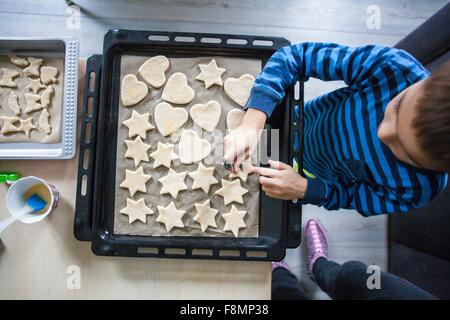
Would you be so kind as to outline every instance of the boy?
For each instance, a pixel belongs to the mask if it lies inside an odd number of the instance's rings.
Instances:
[[[241,126],[225,137],[225,161],[234,163],[233,170],[253,151],[258,141],[257,130],[262,129],[266,120],[284,96],[285,90],[299,79],[318,78],[325,81],[334,80],[343,80],[347,86],[311,100],[305,104],[304,123],[304,167],[307,178],[300,176],[289,165],[270,160],[270,168],[255,167],[253,171],[260,174],[261,189],[269,196],[286,200],[302,199],[302,203],[322,206],[327,209],[352,208],[366,216],[383,213],[402,212],[425,205],[447,185],[447,175],[444,171],[450,171],[450,62],[444,65],[429,77],[427,70],[405,51],[377,46],[368,46],[353,48],[330,43],[303,43],[280,49],[272,56],[255,82],[246,106],[247,110]],[[245,144],[239,137],[250,136]]]

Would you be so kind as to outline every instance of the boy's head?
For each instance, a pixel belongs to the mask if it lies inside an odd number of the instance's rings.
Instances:
[[[430,77],[418,82],[399,93],[386,107],[383,121],[379,124],[378,135],[381,141],[386,144],[395,156],[400,160],[417,167],[441,171],[450,171],[450,60],[433,72]]]

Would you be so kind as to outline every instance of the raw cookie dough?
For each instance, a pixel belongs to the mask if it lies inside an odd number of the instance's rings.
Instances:
[[[194,99],[195,95],[195,91],[189,86],[186,75],[180,72],[177,72],[170,76],[164,88],[161,96],[163,100],[176,104],[188,104]]]
[[[197,189],[201,189],[206,193],[208,193],[211,185],[214,184],[218,183],[218,181],[214,176],[214,167],[206,167],[201,163],[200,162],[196,171],[189,172],[188,174],[194,181],[192,187],[193,190]]]
[[[213,85],[215,84],[219,86],[223,85],[222,77],[221,79],[222,74],[226,71],[226,69],[218,67],[216,62],[213,58],[208,65],[203,64],[199,64],[200,73],[197,75],[195,79],[202,81],[205,83],[205,88],[207,89]]]
[[[210,100],[205,104],[196,104],[191,107],[190,111],[190,115],[194,122],[200,127],[208,132],[212,132],[216,127],[219,121],[221,113],[221,106],[218,102],[214,100]]]
[[[153,168],[156,168],[162,165],[166,167],[166,168],[170,168],[172,160],[178,159],[178,155],[175,154],[173,150],[175,145],[168,143],[165,144],[161,142],[158,142],[157,146],[157,150],[150,154],[150,158],[151,157],[154,159]]]
[[[36,78],[38,79],[29,79],[30,82],[29,85],[28,85],[24,88],[33,92],[33,94],[38,94],[38,92],[42,89],[46,88],[45,86],[41,84],[41,82],[40,78]]]
[[[50,122],[49,120],[50,116],[47,110],[48,109],[43,109],[43,110],[40,116],[39,115],[38,125],[38,129],[43,132],[47,134],[47,135],[51,133],[51,127]]]
[[[28,57],[29,65],[29,66],[24,69],[23,70],[24,74],[28,76],[29,77],[39,77],[40,75],[40,66],[43,64],[44,60],[40,58]]]
[[[212,149],[211,144],[206,140],[199,137],[196,131],[190,130],[183,130],[180,138],[178,147],[179,155],[181,163],[185,164],[189,164],[200,161],[205,158],[211,153]]]
[[[148,121],[149,119],[150,114],[148,113],[140,114],[134,110],[133,110],[130,118],[124,121],[123,122],[124,125],[129,128],[129,132],[128,137],[132,138],[133,137],[138,135],[139,136],[143,139],[145,139],[148,130],[154,129],[154,126]]]
[[[136,76],[132,74],[126,74],[122,80],[121,89],[121,98],[123,105],[127,107],[132,106],[138,103],[144,99],[148,93],[148,89],[147,85],[143,82],[138,80]]]
[[[53,83],[53,84],[58,82],[57,78],[58,76],[58,69],[54,67],[50,66],[43,66],[40,71],[41,71],[40,77],[43,84],[47,85]]]
[[[184,224],[182,220],[183,215],[187,212],[183,210],[178,210],[175,206],[173,202],[170,202],[168,206],[166,207],[161,206],[157,206],[157,207],[159,214],[156,220],[156,221],[164,224],[166,228],[167,232],[169,232],[175,227],[183,228]]]
[[[237,109],[232,109],[234,110],[229,111],[227,115],[226,121],[228,130],[230,131],[235,129],[241,125],[245,112],[241,110]]]
[[[52,98],[55,92],[53,86],[49,86],[42,92],[41,97],[41,104],[43,108],[46,108],[50,106]]]
[[[23,68],[28,66],[29,64],[29,62],[27,58],[16,56],[18,55],[13,54],[9,54],[8,57],[12,63],[19,67]]]
[[[0,82],[0,86],[5,87],[13,88],[17,87],[17,83],[13,80],[21,74],[17,71],[12,69],[6,68],[2,68],[0,69],[1,75]]]
[[[31,118],[24,119],[20,119],[20,124],[19,131],[23,131],[26,135],[28,138],[30,135],[31,130],[36,129],[36,127],[33,123],[33,118],[29,117]]]
[[[18,117],[10,117],[2,116],[0,118],[3,122],[3,126],[0,132],[3,134],[14,133],[19,131],[19,128],[14,125],[16,123],[20,120]]]
[[[155,88],[159,88],[163,86],[166,81],[165,73],[170,65],[169,60],[165,56],[159,55],[160,56],[155,56],[145,61],[142,65],[138,70],[139,73],[145,81]]]
[[[151,215],[155,212],[149,208],[145,203],[144,199],[142,198],[136,201],[135,201],[131,199],[127,198],[127,203],[126,207],[121,210],[120,209],[120,213],[127,215],[128,215],[129,221],[130,224],[137,220],[142,221],[140,222],[146,223],[147,215]]]
[[[187,171],[182,172],[178,173],[174,170],[173,169],[169,169],[169,171],[167,175],[163,177],[158,180],[162,185],[160,192],[161,195],[169,193],[172,197],[176,199],[178,195],[179,191],[187,190],[187,186],[184,182],[185,176],[186,178]]]
[[[27,114],[35,111],[40,110],[44,108],[42,104],[37,102],[40,101],[41,97],[40,95],[30,94],[25,93],[24,95],[26,102],[26,106],[25,110],[24,110]]]
[[[146,193],[146,184],[149,179],[150,181],[151,175],[147,174],[144,173],[142,166],[136,170],[134,171],[126,169],[126,177],[125,179],[120,185],[121,188],[128,188],[131,196],[132,196],[138,191],[142,191],[140,192]]]
[[[148,162],[149,162],[149,159],[147,153],[148,150],[151,146],[148,144],[143,143],[143,142],[140,136],[138,136],[134,141],[130,140],[125,140],[125,142],[127,146],[127,150],[125,154],[126,159],[127,158],[132,158],[134,161],[135,166],[138,166],[141,161]]]
[[[237,78],[229,78],[225,80],[224,86],[224,90],[227,95],[235,102],[240,106],[244,107],[250,95],[251,90],[255,79],[252,75],[248,74],[244,74]]]
[[[249,192],[248,191],[247,189],[243,188],[242,187],[239,179],[234,180],[232,181],[228,181],[224,179],[222,179],[222,187],[215,192],[215,195],[219,195],[223,197],[224,199],[224,204],[227,205],[230,203],[235,202],[242,204],[243,204],[243,195],[244,195]]]
[[[247,227],[244,221],[244,218],[247,213],[247,211],[239,211],[233,204],[230,212],[223,214],[222,216],[226,222],[223,229],[225,231],[230,231],[233,233],[235,237],[238,237],[239,231],[239,229]]]
[[[202,232],[205,232],[208,227],[210,226],[214,228],[218,228],[216,223],[215,218],[219,211],[217,209],[211,208],[210,204],[210,200],[208,198],[203,204],[199,203],[194,204],[197,211],[197,213],[193,218],[193,220],[199,223],[201,227]]]
[[[174,133],[185,124],[188,119],[188,112],[183,108],[179,107],[173,108],[169,103],[163,102],[158,104],[155,108],[154,113],[154,120],[159,132],[164,136],[166,136]]]
[[[8,99],[7,101],[9,109],[14,112],[15,115],[20,115],[21,113],[21,108],[18,103],[18,97],[15,92],[11,91],[8,97]]]
[[[246,182],[249,174],[251,174],[251,171],[252,165],[250,161],[250,158],[248,159],[242,163],[242,168],[240,169],[235,173],[230,172],[230,176],[229,174],[230,179],[236,178],[240,178],[243,182]]]

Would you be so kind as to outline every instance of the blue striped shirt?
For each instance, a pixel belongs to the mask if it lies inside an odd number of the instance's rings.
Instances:
[[[304,112],[304,168],[316,178],[308,178],[308,185],[303,202],[325,207],[330,210],[345,208],[355,209],[363,215],[368,216],[384,213],[403,212],[424,205],[446,186],[447,180],[445,173],[416,168],[397,159],[392,153],[379,139],[377,129],[384,116],[384,111],[390,100],[406,88],[429,75],[428,71],[416,60],[405,51],[379,46],[366,46],[353,48],[330,43],[303,43],[282,48],[271,57],[254,83],[247,106],[264,112],[269,116],[284,97],[285,90],[301,79],[305,81],[311,76],[325,81],[336,80],[344,80],[346,87],[325,94],[305,103]]]

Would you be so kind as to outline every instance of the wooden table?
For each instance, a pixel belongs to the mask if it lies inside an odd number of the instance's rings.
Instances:
[[[62,197],[58,207],[44,221],[29,225],[17,222],[8,228],[0,237],[4,247],[0,249],[0,299],[196,299],[270,299],[271,269],[269,262],[248,262],[158,259],[111,257],[98,257],[91,252],[90,243],[80,242],[74,238],[73,231],[78,153],[74,159],[63,161],[0,161],[0,171],[18,171],[24,176],[33,175],[41,177],[57,187]],[[4,201],[0,201],[0,219],[9,216]],[[4,199],[7,189],[6,184],[0,184],[0,199]],[[74,284],[74,278],[80,270],[80,289]],[[80,69],[84,71],[85,61],[80,61]],[[78,113],[80,118],[81,105]]]

